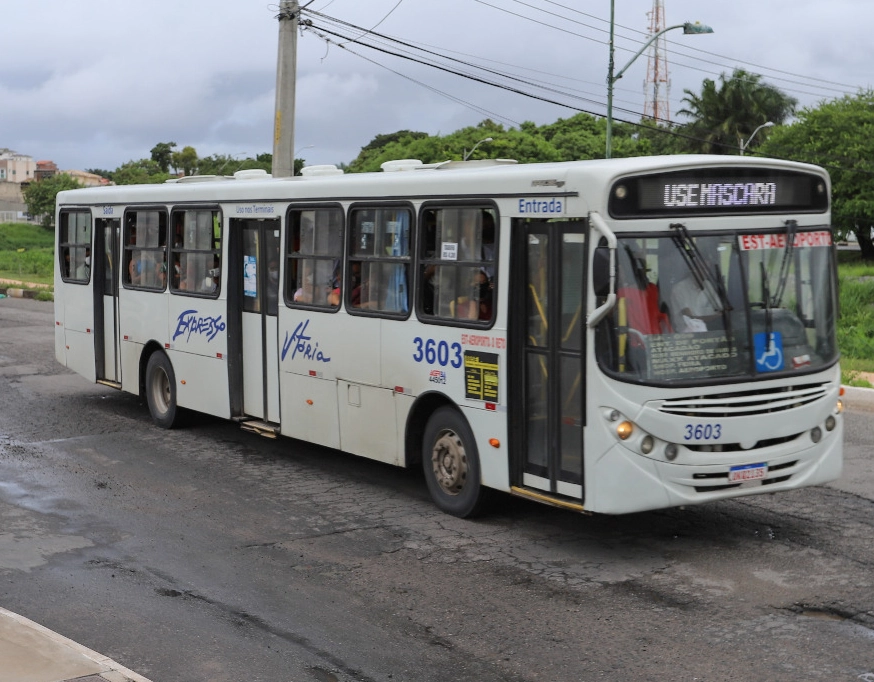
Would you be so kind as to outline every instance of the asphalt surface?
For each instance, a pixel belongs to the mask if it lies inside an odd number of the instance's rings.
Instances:
[[[874,680],[874,477],[870,453],[873,405],[866,391],[848,391],[845,476],[832,485],[689,508],[618,517],[584,516],[501,496],[482,520],[466,521],[440,514],[430,503],[421,475],[285,439],[268,441],[217,420],[197,416],[184,430],[156,430],[141,399],[90,384],[54,364],[51,304],[4,299],[0,312],[0,606],[38,622],[156,682],[280,680],[775,680]]]

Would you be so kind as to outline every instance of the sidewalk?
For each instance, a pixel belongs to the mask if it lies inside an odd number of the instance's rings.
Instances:
[[[116,663],[103,655],[88,649],[21,616],[0,608],[0,682],[150,682],[146,678]]]

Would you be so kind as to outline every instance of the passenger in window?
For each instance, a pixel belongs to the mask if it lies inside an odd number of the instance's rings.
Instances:
[[[166,280],[167,268],[165,263],[161,262],[155,264],[155,280],[157,284],[157,287],[163,290],[166,285]]]
[[[76,279],[83,280],[88,280],[90,275],[90,264],[91,252],[90,248],[86,248],[84,261],[78,267],[76,271]]]
[[[181,280],[181,270],[180,255],[175,253],[174,258],[174,262],[172,272],[172,287],[175,289],[183,289],[187,288],[186,283]]]
[[[142,283],[143,265],[139,251],[131,251],[131,259],[129,263],[128,270],[130,283],[134,285],[139,285]]]
[[[201,289],[201,293],[213,293],[218,290],[220,274],[219,260],[218,256],[214,256],[213,263],[213,268],[207,271],[207,275],[204,280]]]
[[[311,271],[305,275],[300,287],[295,292],[293,296],[293,301],[300,303],[313,303],[313,275]]]

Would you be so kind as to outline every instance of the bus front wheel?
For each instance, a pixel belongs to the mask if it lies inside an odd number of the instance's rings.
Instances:
[[[455,408],[441,407],[434,412],[429,419],[424,433],[422,457],[424,473],[429,491],[436,505],[443,511],[457,517],[466,518],[474,516],[480,511],[484,501],[484,490],[481,485],[481,475],[478,453],[473,434],[466,420]]]
[[[162,428],[171,429],[177,422],[178,411],[176,399],[176,389],[175,374],[169,358],[162,352],[155,352],[150,357],[147,365],[145,385],[147,402],[153,421]]]

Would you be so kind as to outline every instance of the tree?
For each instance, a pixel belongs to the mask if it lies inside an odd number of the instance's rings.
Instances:
[[[60,191],[78,188],[82,186],[71,176],[63,172],[46,178],[42,180],[29,183],[23,190],[24,198],[31,216],[40,217],[40,221],[43,227],[51,228],[53,224],[56,196]]]
[[[158,142],[151,150],[151,160],[158,164],[163,173],[168,173],[172,158],[173,149],[176,145],[176,142]]]
[[[854,95],[821,103],[817,106],[800,110],[796,123],[774,130],[760,148],[761,153],[771,156],[821,165],[828,170],[832,181],[832,224],[840,237],[852,232],[857,236],[863,260],[874,260],[874,245],[871,238],[871,229],[874,224],[874,128],[874,90],[866,90]]]
[[[162,171],[158,164],[150,159],[143,159],[136,161],[132,160],[124,164],[111,173],[111,180],[118,185],[143,184],[151,184],[162,183],[170,177],[168,173]]]
[[[720,86],[710,79],[704,79],[701,94],[697,95],[687,89],[683,100],[688,106],[677,113],[690,117],[691,122],[683,126],[681,132],[689,138],[688,151],[722,154],[738,154],[743,141],[748,140],[757,127],[769,121],[779,125],[785,122],[795,111],[798,102],[775,87],[761,82],[761,75],[747,72],[742,69],[736,69],[728,79],[724,73],[719,76]],[[754,141],[753,147],[765,140],[764,130]]]
[[[177,172],[181,169],[184,175],[191,175],[195,174],[198,168],[198,157],[195,148],[191,146],[185,146],[182,150],[171,154],[171,163],[173,167]]]

